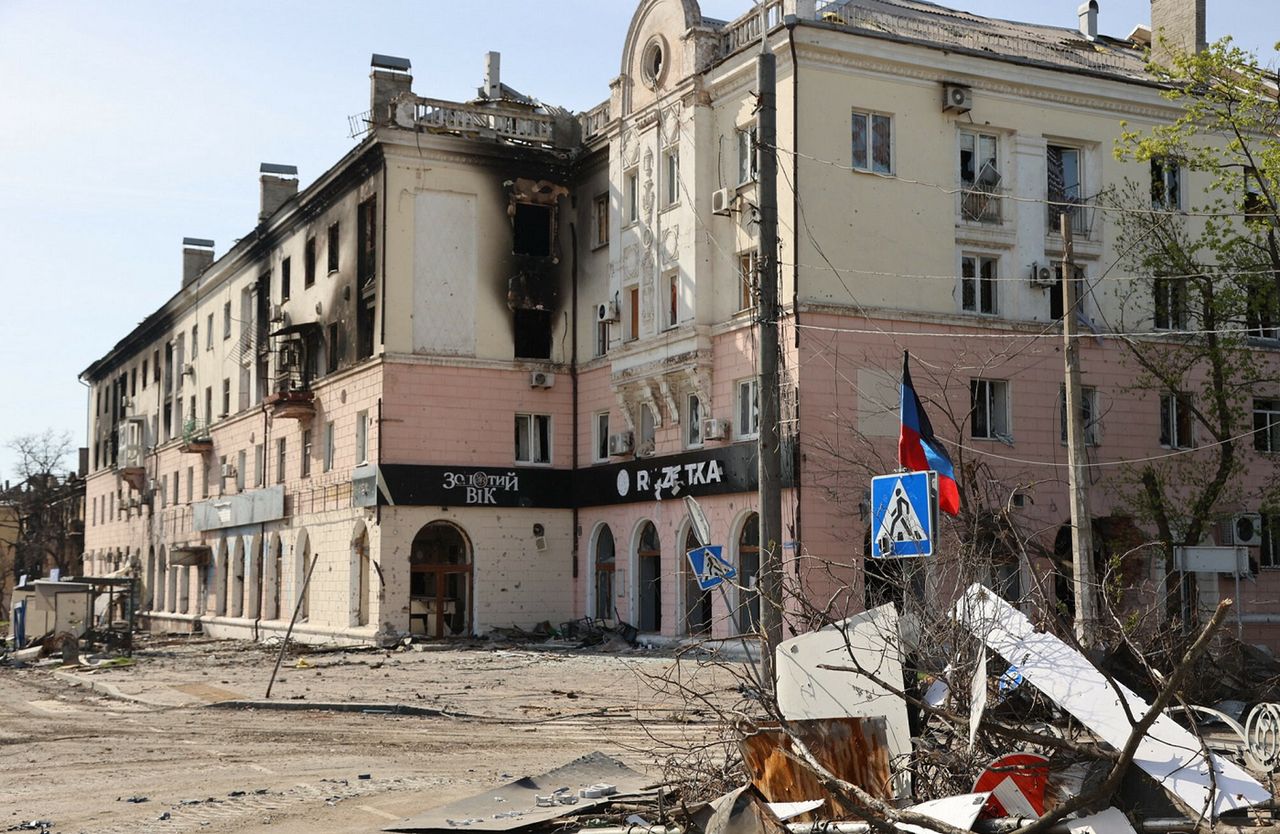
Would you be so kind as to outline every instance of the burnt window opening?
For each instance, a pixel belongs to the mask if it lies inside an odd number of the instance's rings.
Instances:
[[[327,366],[327,373],[333,373],[338,370],[343,352],[342,333],[338,323],[334,322],[328,325]]]
[[[356,359],[361,360],[372,356],[374,352],[374,333],[376,301],[377,231],[376,195],[358,205],[357,240],[357,287],[358,293],[356,331]]]
[[[554,207],[517,202],[514,206],[513,224],[514,236],[513,252],[518,255],[524,255],[536,257],[552,257],[554,232],[553,228],[554,214]]]
[[[291,260],[288,256],[282,259],[281,268],[280,299],[281,303],[289,300],[291,288]]]
[[[327,269],[330,274],[339,271],[339,252],[340,228],[338,223],[333,223],[328,228],[327,263]]]
[[[526,359],[551,359],[552,316],[548,310],[518,309],[513,312],[515,357]]]
[[[304,288],[309,288],[313,286],[315,281],[316,255],[316,246],[314,237],[308,237],[305,243],[304,252]]]

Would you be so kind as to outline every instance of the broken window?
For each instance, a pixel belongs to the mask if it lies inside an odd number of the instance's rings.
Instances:
[[[357,332],[356,360],[372,357],[374,350],[374,336],[377,254],[377,228],[376,197],[371,197],[358,206],[358,240],[357,289],[358,293],[356,326]]]
[[[1160,400],[1160,416],[1161,420],[1160,443],[1162,447],[1177,449],[1193,447],[1191,401],[1189,395],[1182,393],[1165,393]]]
[[[1181,175],[1179,162],[1175,159],[1154,157],[1150,161],[1152,207],[1158,210],[1175,211],[1182,209],[1180,190]]]
[[[736,130],[737,146],[738,185],[742,185],[758,180],[758,161],[756,149],[756,129],[753,124]]]
[[[1156,329],[1167,330],[1186,330],[1188,322],[1188,287],[1186,278],[1156,277],[1153,284],[1154,325]]]
[[[231,301],[225,301],[223,311],[223,339],[226,340],[230,339],[232,334],[232,326]]]
[[[329,273],[333,273],[339,271],[339,252],[340,230],[339,223],[335,222],[328,227],[327,258],[328,259],[327,268]]]
[[[276,462],[276,483],[284,483],[286,474],[286,463],[287,445],[285,437],[277,439]]]
[[[554,207],[518,202],[514,205],[513,227],[514,231],[514,243],[513,250],[515,254],[539,257],[548,257],[552,256],[553,232],[553,217]]]
[[[515,414],[515,461],[519,463],[530,463],[547,464],[551,462],[550,449],[551,436],[550,431],[551,415],[539,414]]]
[[[311,429],[304,429],[302,433],[302,442],[300,472],[301,477],[305,478],[309,477],[311,468],[312,440],[312,433]]]
[[[230,414],[230,398],[231,386],[229,378],[224,378],[222,390],[222,408],[220,416],[224,417]]]
[[[329,323],[328,330],[327,363],[327,373],[333,373],[337,371],[341,360],[342,349],[341,338],[341,331],[337,322]]]
[[[550,311],[538,309],[517,309],[513,311],[515,357],[529,359],[549,359],[551,355],[552,317]]]
[[[609,242],[609,196],[607,192],[594,197],[593,204],[594,247],[601,247]]]
[[[291,286],[291,258],[286,257],[282,259],[281,268],[280,301],[282,304],[290,298]]]
[[[367,463],[368,451],[368,411],[359,411],[356,416],[356,431],[355,444],[356,460],[357,464]]]
[[[307,237],[304,248],[304,288],[309,288],[313,286],[315,281],[315,268],[316,246],[314,237]]]

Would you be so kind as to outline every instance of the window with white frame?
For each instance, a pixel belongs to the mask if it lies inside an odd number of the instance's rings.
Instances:
[[[1258,451],[1271,454],[1280,453],[1280,401],[1272,399],[1254,399],[1253,405],[1254,448]]]
[[[1084,428],[1084,438],[1086,445],[1093,446],[1098,444],[1098,436],[1097,423],[1099,413],[1097,407],[1097,392],[1095,388],[1085,386],[1081,390],[1080,412],[1079,417]],[[1065,445],[1068,439],[1067,428],[1067,414],[1065,386],[1060,386],[1059,396],[1060,442]]]
[[[1078,147],[1051,144],[1046,147],[1047,178],[1046,189],[1048,201],[1048,233],[1060,232],[1060,216],[1065,213],[1071,217],[1073,233],[1088,235],[1088,224],[1082,205],[1085,192],[1083,178],[1083,151]]]
[[[610,332],[610,321],[597,321],[596,326],[594,348],[594,357],[600,357],[605,356],[608,351]]]
[[[1280,568],[1280,515],[1264,512],[1261,515],[1261,545],[1259,555],[1259,566],[1263,568]]]
[[[592,206],[593,210],[594,246],[599,247],[609,243],[609,194],[605,192],[594,197]]]
[[[759,390],[758,379],[753,377],[738,382],[736,386],[736,418],[735,431],[737,439],[749,439],[759,436]]]
[[[601,462],[607,461],[609,456],[610,416],[608,411],[595,414],[595,462]]]
[[[656,419],[653,409],[650,405],[642,403],[639,407],[637,424],[638,430],[638,435],[635,448],[653,450],[656,440]]]
[[[756,303],[757,265],[757,254],[755,250],[738,254],[738,277],[739,281],[738,304],[739,312],[752,309]]]
[[[687,447],[699,447],[703,445],[702,430],[702,414],[701,403],[696,394],[689,394],[686,399],[686,414],[685,439]]]
[[[357,464],[367,463],[368,453],[368,410],[357,412],[356,418],[355,433],[355,455]]]
[[[1188,322],[1188,287],[1186,278],[1178,277],[1156,277],[1152,282],[1155,329],[1168,330],[1186,330]]]
[[[999,171],[998,148],[998,135],[963,129],[960,133],[959,166],[959,178],[963,189],[961,207],[964,220],[999,223],[1001,219],[999,198],[997,192],[1001,177]]]
[[[998,258],[994,256],[974,255],[967,254],[961,257],[961,303],[963,311],[994,315],[998,312],[997,300]]]
[[[551,460],[550,446],[551,440],[551,416],[543,414],[519,414],[515,414],[515,459],[517,463],[549,464]]]
[[[1179,162],[1175,159],[1164,157],[1153,157],[1150,161],[1152,207],[1159,210],[1177,211],[1182,209],[1181,192],[1181,172]]]
[[[672,206],[680,201],[680,184],[679,151],[678,147],[674,146],[663,152],[664,206]]]
[[[971,437],[978,439],[994,439],[1007,440],[1011,438],[1008,382],[1003,380],[973,379],[971,383]]]
[[[736,132],[737,162],[737,180],[739,186],[758,180],[758,160],[756,144],[756,128],[754,124],[740,128]]]
[[[1192,417],[1189,394],[1170,392],[1162,395],[1160,401],[1160,446],[1176,449],[1191,448],[1193,444],[1192,431]]]
[[[851,120],[851,159],[852,167],[857,170],[888,174],[893,172],[892,141],[892,120],[890,115],[853,110]]]
[[[626,211],[625,220],[628,225],[638,222],[639,218],[640,197],[639,192],[639,171],[635,167],[624,172],[624,198],[626,202]]]

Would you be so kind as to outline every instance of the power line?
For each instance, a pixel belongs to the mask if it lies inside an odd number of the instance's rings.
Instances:
[[[826,265],[799,264],[783,261],[779,265],[819,271],[829,269],[837,273],[910,280],[934,280],[952,282],[959,280],[961,276],[953,274],[903,273]],[[1172,280],[1221,277],[1225,273],[1234,276],[1272,275],[1275,270],[1268,268],[1261,268],[1256,270],[1234,270],[1219,272],[1210,272],[1204,271],[1179,274],[1166,274],[1146,276],[1134,275],[1109,276],[1090,279],[1091,285],[1100,281],[1130,282],[1143,281],[1150,281],[1158,278],[1162,280]],[[985,281],[1017,283],[1027,283],[1028,278],[1019,276],[1007,276],[981,279]],[[979,247],[974,247],[975,254],[987,254]],[[1047,260],[1044,266],[1053,266]]]
[[[970,333],[939,331],[913,331],[832,327],[808,324],[796,324],[798,328],[818,331],[875,335],[917,337],[992,339],[1037,339],[1050,335],[1044,331],[1037,333]],[[1203,330],[1164,330],[1121,332],[1101,331],[1075,334],[1076,339],[1097,339],[1114,338],[1163,340],[1173,337],[1188,336],[1246,334],[1258,334],[1259,327],[1240,327]],[[957,324],[958,328],[978,325]]]

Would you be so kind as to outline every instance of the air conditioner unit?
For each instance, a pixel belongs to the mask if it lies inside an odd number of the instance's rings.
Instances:
[[[533,388],[540,388],[547,389],[553,386],[555,379],[555,373],[539,371],[532,371],[530,377],[530,386]]]
[[[720,216],[730,216],[732,211],[732,206],[734,197],[728,189],[718,189],[712,193],[712,214]]]
[[[723,440],[728,436],[730,426],[728,421],[715,418],[708,418],[703,420],[702,427],[702,435],[704,439],[711,440]]]
[[[608,442],[608,448],[610,456],[621,456],[631,454],[633,447],[633,434],[630,432],[619,432],[621,433],[610,434]]]
[[[1257,546],[1262,544],[1262,520],[1259,514],[1246,513],[1236,515],[1232,520],[1231,531],[1234,545],[1241,546]]]
[[[1030,281],[1033,286],[1042,287],[1053,287],[1056,283],[1053,270],[1048,266],[1043,266],[1038,263],[1033,263],[1031,267]]]
[[[234,464],[223,464],[221,467],[221,475],[223,479],[233,478],[237,475]]]
[[[972,108],[973,98],[971,88],[948,84],[944,85],[943,106],[944,112],[963,113],[969,112]]]
[[[194,376],[195,372],[195,368],[194,363],[187,363],[183,365],[182,374],[185,376]]]
[[[281,322],[285,319],[286,314],[280,304],[272,304],[270,310],[270,322]]]
[[[131,407],[133,403],[130,397],[126,396],[122,396],[120,402],[120,406],[122,410],[126,410]]]
[[[619,320],[619,312],[617,306],[614,302],[607,302],[597,305],[596,313],[598,322],[615,322]]]

